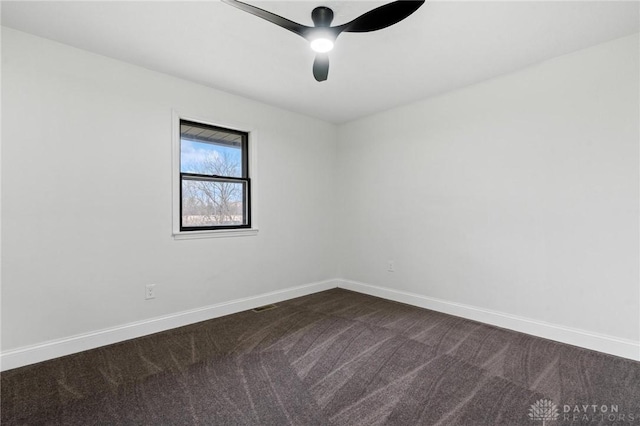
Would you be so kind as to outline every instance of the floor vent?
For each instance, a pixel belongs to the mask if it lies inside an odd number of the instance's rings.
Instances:
[[[266,305],[258,307],[254,309],[253,308],[253,312],[260,312],[277,308],[277,305],[273,304],[269,304],[271,305]]]

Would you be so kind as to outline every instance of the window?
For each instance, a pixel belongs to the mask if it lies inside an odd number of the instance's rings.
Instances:
[[[180,119],[179,124],[179,199],[179,231],[231,230],[251,227],[251,185],[249,170],[249,133],[188,120]]]

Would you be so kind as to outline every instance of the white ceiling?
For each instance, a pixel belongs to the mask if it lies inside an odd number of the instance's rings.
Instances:
[[[12,2],[2,1],[2,21],[3,25],[287,109],[337,123],[341,123],[520,69],[547,59],[640,31],[638,1],[486,2],[429,1],[414,14],[397,25],[373,33],[342,33],[330,55],[331,63],[328,82],[317,83],[312,76],[313,53],[305,40],[268,22],[217,1],[180,2],[176,1],[106,1],[80,1]],[[314,0],[294,1],[248,1],[247,2],[307,25],[311,25],[310,12],[317,5],[330,6],[335,12],[334,25],[346,22],[373,8],[388,2]]]

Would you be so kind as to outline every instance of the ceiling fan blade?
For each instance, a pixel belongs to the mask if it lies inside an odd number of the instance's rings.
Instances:
[[[313,65],[313,74],[316,80],[319,82],[327,80],[329,68],[329,58],[327,54],[320,53],[316,55]]]
[[[305,37],[312,28],[287,19],[275,14],[251,5],[235,0],[222,0],[222,2],[230,5],[264,19],[303,37]]]
[[[425,0],[414,1],[400,0],[382,6],[372,10],[364,14],[348,23],[339,26],[340,30],[346,32],[367,32],[379,30],[395,24],[401,21],[409,16],[425,3]]]

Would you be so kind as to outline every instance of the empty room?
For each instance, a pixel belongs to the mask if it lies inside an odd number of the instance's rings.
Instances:
[[[3,425],[380,425],[543,426],[640,425],[640,3],[636,1],[293,1],[227,0],[179,1],[53,1],[1,1],[1,252],[0,420]]]

